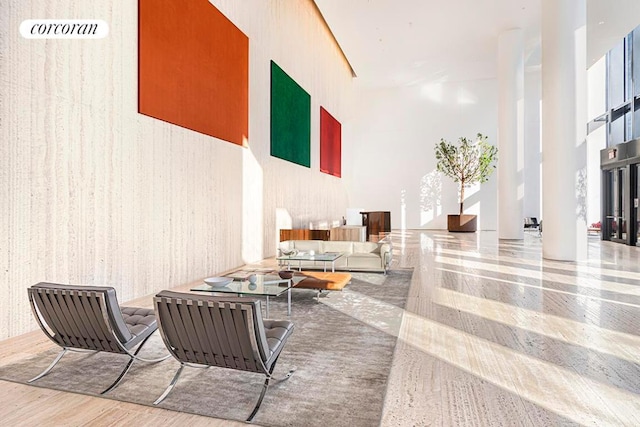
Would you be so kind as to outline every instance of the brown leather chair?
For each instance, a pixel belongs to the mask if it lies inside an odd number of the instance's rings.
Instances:
[[[135,359],[153,363],[167,359],[170,355],[157,359],[145,359],[138,356],[138,352],[157,328],[156,319],[153,310],[134,307],[120,307],[117,301],[115,289],[111,287],[67,285],[41,282],[28,288],[28,293],[33,313],[39,325],[48,338],[60,346],[62,350],[50,365],[42,373],[27,382],[33,382],[49,373],[67,351],[102,351],[129,355],[129,361],[115,381],[100,394],[107,393],[118,385],[131,366]],[[131,351],[138,346],[134,353]]]
[[[258,401],[246,421],[251,421],[259,409],[268,388],[278,358],[294,326],[291,321],[262,320],[260,301],[249,298],[206,296],[168,291],[163,291],[153,297],[161,335],[170,353],[179,361],[181,365],[166,390],[153,404],[160,404],[172,390],[185,366],[206,367],[213,366],[265,374],[266,378]],[[278,381],[283,381],[289,378],[295,370],[290,370],[286,376]]]

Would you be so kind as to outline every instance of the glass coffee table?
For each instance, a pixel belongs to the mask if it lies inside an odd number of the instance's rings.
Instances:
[[[266,296],[265,317],[269,319],[269,297],[273,297],[281,295],[286,292],[287,294],[287,315],[291,316],[291,289],[305,277],[295,277],[291,279],[283,279],[276,275],[261,275],[257,274],[255,283],[253,283],[246,279],[236,278],[227,285],[220,287],[214,287],[204,283],[189,289],[192,291],[214,293],[227,293],[242,296],[246,295],[251,296]]]
[[[302,261],[316,261],[323,262],[324,273],[327,271],[327,263],[331,263],[331,272],[335,272],[335,261],[344,254],[340,252],[334,252],[316,253],[312,254],[309,252],[300,252],[295,255],[285,255],[275,258],[279,261],[283,261],[287,263],[287,268],[291,269],[291,261],[298,261],[298,270],[301,271],[302,265]]]

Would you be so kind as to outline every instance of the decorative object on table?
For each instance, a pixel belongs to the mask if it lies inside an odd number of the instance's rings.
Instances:
[[[290,279],[292,278],[294,274],[294,270],[279,270],[278,273],[279,277],[283,279]]]
[[[487,142],[487,137],[478,132],[476,141],[473,142],[464,137],[460,137],[457,144],[450,143],[443,139],[435,147],[435,153],[437,161],[437,170],[452,179],[459,184],[459,203],[460,207],[458,215],[448,215],[448,230],[459,232],[475,232],[477,228],[477,215],[464,215],[464,189],[476,183],[483,183],[487,181],[496,167],[495,165],[498,149]]]
[[[208,285],[215,288],[219,288],[224,287],[233,281],[233,278],[229,277],[210,277],[204,279],[204,282]]]
[[[257,280],[257,275],[255,274],[249,274],[251,275],[247,276],[247,280],[252,284],[255,284]]]
[[[298,254],[298,250],[294,248],[292,249],[280,249],[280,253],[281,252],[283,256],[295,256]]]
[[[248,280],[248,276],[252,274],[262,275],[269,274],[273,273],[273,268],[243,268],[232,272],[225,275],[225,277],[231,278],[237,281],[241,281]]]

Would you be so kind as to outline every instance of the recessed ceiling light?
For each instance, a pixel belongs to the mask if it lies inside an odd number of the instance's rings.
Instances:
[[[598,25],[602,25],[606,22],[603,21],[600,21],[599,20]]]

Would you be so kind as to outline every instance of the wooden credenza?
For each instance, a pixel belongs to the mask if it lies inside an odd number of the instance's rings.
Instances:
[[[280,241],[297,240],[323,240],[328,241],[330,237],[330,231],[328,230],[295,229],[280,229]]]
[[[390,211],[364,211],[359,213],[362,215],[362,225],[366,227],[367,231],[367,236],[369,240],[376,240],[381,237],[381,233],[387,233],[391,232]]]
[[[366,231],[366,227],[362,226],[341,226],[339,227],[335,227],[330,230],[330,240],[335,241],[352,241],[363,242],[367,241]]]

